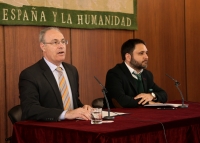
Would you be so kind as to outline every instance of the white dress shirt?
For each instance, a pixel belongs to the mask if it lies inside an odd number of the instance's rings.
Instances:
[[[127,67],[132,75],[135,79],[138,79],[136,75],[132,74],[134,71],[135,74],[141,74],[143,72],[143,68],[139,73],[136,73],[138,72],[131,67],[125,62],[124,62]]]

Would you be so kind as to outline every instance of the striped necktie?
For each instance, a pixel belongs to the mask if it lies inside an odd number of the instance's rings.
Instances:
[[[64,109],[65,110],[70,110],[70,102],[71,102],[70,100],[69,93],[66,81],[64,77],[62,68],[61,67],[57,67],[56,70],[58,73],[59,88],[62,98]]]

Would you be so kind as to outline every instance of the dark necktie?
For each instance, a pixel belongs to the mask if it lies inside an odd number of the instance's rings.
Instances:
[[[139,94],[140,93],[144,93],[144,89],[142,81],[141,74],[135,74],[133,71],[132,75],[133,73],[137,78],[138,85],[137,86]]]

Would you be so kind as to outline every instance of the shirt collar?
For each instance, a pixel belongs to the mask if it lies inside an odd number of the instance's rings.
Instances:
[[[43,57],[45,61],[53,73],[55,71],[57,67],[57,66],[50,62],[46,59]],[[59,67],[62,67],[60,68],[64,69],[63,65],[61,63]]]

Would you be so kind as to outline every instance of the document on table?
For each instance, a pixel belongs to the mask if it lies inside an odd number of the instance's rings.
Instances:
[[[162,108],[163,107],[168,108],[166,107],[172,108],[173,107],[178,108],[183,105],[181,104],[177,104],[167,103],[159,104],[161,103],[157,104],[148,104],[143,106],[146,107],[155,107],[156,108],[161,107]],[[188,107],[188,104],[183,104],[187,107]]]
[[[128,114],[130,113],[117,112],[110,112],[110,116],[118,116]],[[106,116],[108,116],[108,111],[102,111],[102,118]],[[80,120],[84,120],[81,118],[76,118],[76,119]]]
[[[117,112],[110,112],[110,116],[116,116],[128,114],[130,113]],[[102,111],[102,117],[108,116],[108,111]]]

